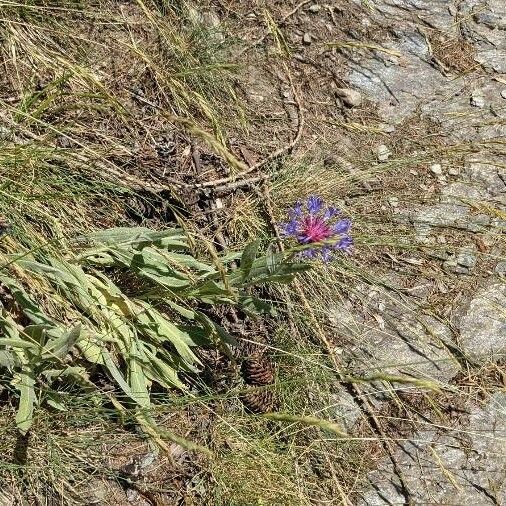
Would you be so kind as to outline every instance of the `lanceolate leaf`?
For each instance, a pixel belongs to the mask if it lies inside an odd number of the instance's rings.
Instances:
[[[257,255],[258,250],[260,245],[260,240],[255,240],[246,246],[243,253],[241,257],[240,267],[242,272],[242,279],[244,280],[248,279],[254,261]]]
[[[16,424],[21,433],[26,434],[32,425],[34,406],[36,400],[36,396],[34,387],[35,383],[33,372],[28,366],[24,366],[21,371],[14,377],[13,384],[20,393],[19,403],[17,413],[15,418]]]

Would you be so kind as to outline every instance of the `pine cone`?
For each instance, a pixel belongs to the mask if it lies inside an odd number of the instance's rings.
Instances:
[[[273,392],[269,390],[259,390],[261,391],[256,391],[243,395],[241,399],[244,405],[247,410],[253,413],[265,413],[273,410],[276,404],[275,398]]]
[[[259,356],[255,357],[252,357],[244,361],[242,365],[242,371],[245,382],[251,385],[262,386],[274,383],[274,371],[272,365],[265,356]]]

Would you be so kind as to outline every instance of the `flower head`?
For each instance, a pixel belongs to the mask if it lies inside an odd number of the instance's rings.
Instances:
[[[317,196],[310,196],[304,205],[299,202],[288,211],[289,221],[279,225],[282,234],[286,237],[293,237],[300,245],[324,243],[318,248],[309,248],[302,251],[300,255],[305,258],[311,259],[319,257],[326,262],[331,260],[337,250],[348,252],[352,246],[352,240],[349,234],[351,226],[351,220],[347,218],[339,218],[341,214],[339,210],[332,206],[326,206],[322,198]]]

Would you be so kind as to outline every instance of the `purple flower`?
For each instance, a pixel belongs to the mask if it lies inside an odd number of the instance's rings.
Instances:
[[[351,226],[351,220],[347,218],[335,219],[341,214],[339,210],[331,205],[326,207],[322,198],[317,196],[309,196],[304,208],[299,201],[293,208],[288,211],[289,221],[278,225],[283,236],[293,238],[300,244],[314,244],[319,247],[306,249],[300,253],[301,257],[310,259],[319,258],[326,262],[331,260],[336,251],[350,252],[352,240],[349,234]],[[326,243],[329,239],[336,240],[333,245]]]

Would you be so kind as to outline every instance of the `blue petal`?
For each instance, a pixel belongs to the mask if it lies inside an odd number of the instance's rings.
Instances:
[[[307,201],[307,208],[309,212],[309,213],[314,214],[318,213],[322,208],[324,204],[323,199],[317,196],[310,196]]]
[[[285,223],[281,223],[279,226],[280,229],[282,234],[286,236],[297,236],[297,234],[298,222],[294,219],[293,219],[289,222]]]
[[[324,247],[321,251],[321,256],[324,263],[327,263],[331,261],[332,259],[332,250],[328,247]]]
[[[308,259],[312,259],[316,258],[317,254],[317,251],[314,249],[309,249],[305,250],[300,253],[301,257]]]
[[[346,235],[341,238],[339,242],[334,245],[335,249],[343,250],[345,251],[349,249],[352,246],[353,242],[352,238],[350,236]]]
[[[337,208],[333,207],[328,207],[325,212],[323,216],[323,218],[326,222],[327,221],[341,213],[340,212]]]
[[[298,218],[302,216],[302,204],[301,202],[297,202],[294,207],[294,208],[289,211],[289,213],[290,217],[294,218]]]
[[[349,219],[345,219],[338,221],[334,226],[334,232],[338,234],[344,234],[348,232],[351,226],[351,220]]]

